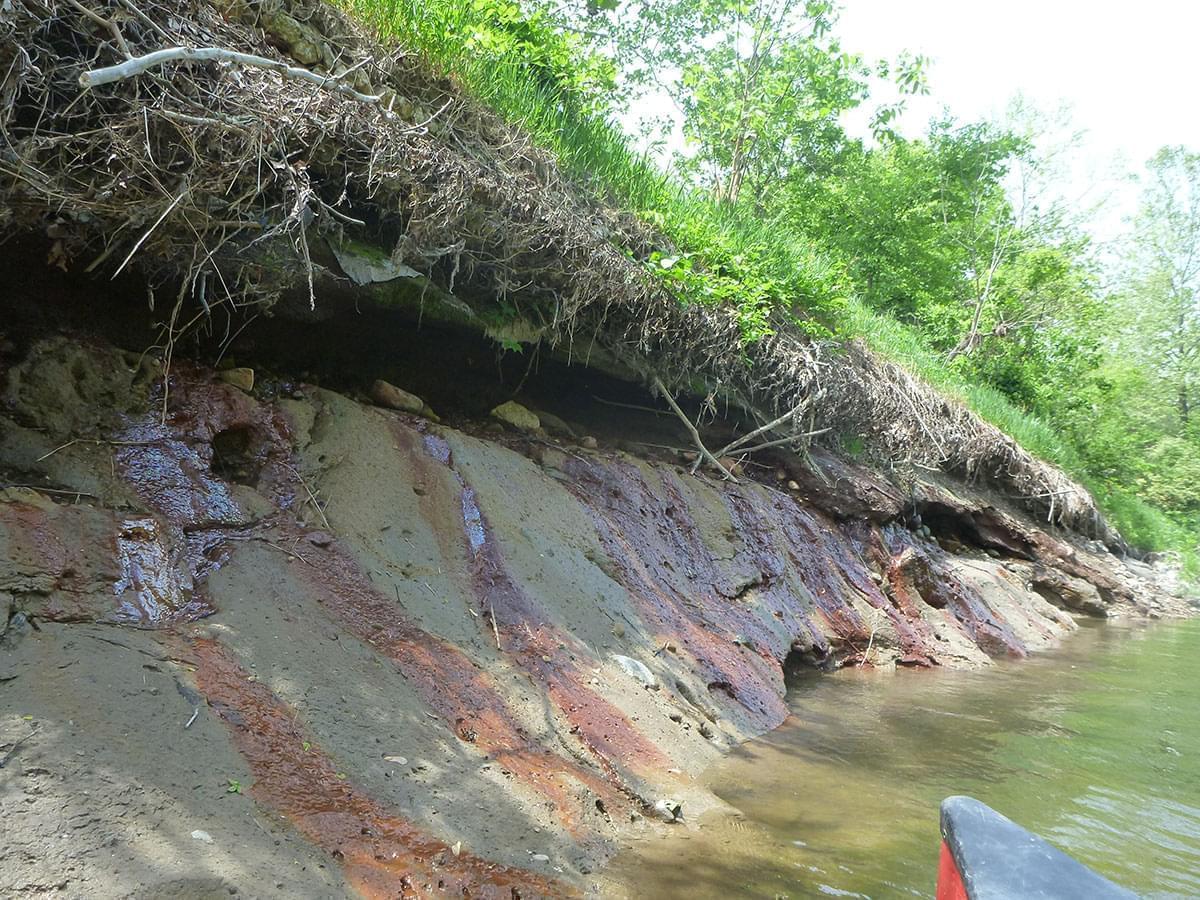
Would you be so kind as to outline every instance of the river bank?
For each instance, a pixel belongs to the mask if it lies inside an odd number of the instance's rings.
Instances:
[[[892,484],[852,462],[813,450],[814,469],[759,464],[736,481],[690,474],[678,422],[628,385],[593,371],[550,366],[525,381],[518,406],[475,347],[415,337],[406,367],[346,334],[312,354],[289,326],[248,329],[221,369],[179,356],[169,361],[106,342],[102,327],[65,337],[33,319],[10,332],[4,355],[5,414],[0,434],[0,590],[7,609],[3,637],[4,889],[25,895],[243,892],[258,896],[375,896],[456,888],[494,896],[598,893],[597,870],[629,835],[671,829],[725,803],[695,777],[729,750],[785,720],[784,670],[988,665],[1053,647],[1076,627],[1070,609],[1112,616],[1176,615],[1188,605],[1161,592],[1172,574],[1039,527],[967,486],[925,479],[904,499]],[[463,364],[452,380],[413,361],[451,346]],[[423,394],[415,413],[396,409],[403,394],[389,378]],[[397,322],[366,322],[363,327],[404,336]],[[314,372],[292,369],[298,347]]]

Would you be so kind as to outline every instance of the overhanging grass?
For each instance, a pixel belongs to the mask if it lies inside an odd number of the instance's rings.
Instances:
[[[567,172],[594,191],[599,199],[635,213],[664,233],[675,247],[746,280],[771,287],[781,307],[797,298],[809,314],[831,313],[840,300],[840,289],[831,266],[809,241],[735,208],[715,203],[683,186],[632,149],[621,130],[601,117],[577,112],[575,106],[533,78],[525,61],[518,53],[479,52],[472,46],[472,36],[487,26],[469,2],[450,0],[337,0],[357,18],[375,28],[382,37],[416,49],[503,118],[527,131],[534,141],[552,152]]]
[[[686,189],[631,149],[621,130],[599,117],[581,114],[532,78],[526,60],[515,53],[482,53],[473,47],[472,36],[489,25],[466,0],[338,0],[346,9],[386,38],[418,51],[508,121],[523,128],[539,144],[554,153],[566,170],[594,191],[601,200],[635,212],[664,233],[678,249],[702,259],[775,294],[775,301],[788,308],[793,302],[834,327],[841,337],[861,337],[874,351],[901,364],[942,391],[958,399],[1038,457],[1060,467],[1089,488],[1108,517],[1132,544],[1150,550],[1173,549],[1192,551],[1196,537],[1174,523],[1163,512],[1131,495],[1094,482],[1073,447],[1048,423],[1020,408],[993,387],[968,382],[948,367],[918,331],[842,295],[834,267],[802,236]]]
[[[845,306],[840,329],[844,337],[859,337],[878,353],[900,363],[948,395],[963,401],[978,415],[1010,436],[1031,453],[1060,467],[1088,489],[1111,522],[1132,545],[1148,551],[1176,550],[1183,554],[1185,571],[1200,573],[1200,562],[1196,555],[1197,535],[1177,523],[1161,510],[1130,493],[1100,482],[1088,471],[1079,454],[1049,423],[1021,408],[993,387],[967,381],[945,364],[943,356],[929,348],[917,330],[895,319],[872,310],[857,300],[852,300]]]

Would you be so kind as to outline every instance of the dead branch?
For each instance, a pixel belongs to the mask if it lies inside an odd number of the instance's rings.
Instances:
[[[765,425],[733,441],[716,452],[716,456],[724,456],[739,449],[755,438],[780,426],[785,422],[800,415],[808,405],[809,401],[805,400],[781,416]]]
[[[738,484],[737,480],[729,470],[725,468],[704,444],[696,427],[678,405],[671,394],[665,387],[659,377],[655,376],[653,380],[653,384],[656,390],[668,404],[680,420],[686,427],[701,455],[720,471],[724,479]]]
[[[383,96],[360,93],[341,81],[342,76],[322,76],[308,69],[290,65],[284,61],[217,47],[192,48],[179,46],[157,50],[112,66],[86,71],[79,75],[79,84],[86,89],[127,79],[172,62],[222,62],[272,70],[286,77],[305,81],[368,104],[379,104]]]
[[[736,452],[745,453],[750,453],[762,450],[794,443],[830,432],[833,427],[827,427],[806,432],[793,434],[786,437],[769,441],[747,448],[741,448]]]

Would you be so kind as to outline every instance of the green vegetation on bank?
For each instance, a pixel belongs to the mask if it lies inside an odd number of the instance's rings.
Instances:
[[[756,0],[609,0],[549,5],[511,0],[340,0],[351,12],[389,38],[420,52],[484,103],[523,128],[600,198],[641,215],[674,245],[642,261],[683,302],[726,303],[739,311],[746,341],[758,340],[781,311],[811,333],[858,338],[965,403],[1035,454],[1062,467],[1089,487],[1117,527],[1138,547],[1191,551],[1200,514],[1200,428],[1190,416],[1191,365],[1200,366],[1192,332],[1198,273],[1171,270],[1187,254],[1178,245],[1163,253],[1162,222],[1175,222],[1175,237],[1200,220],[1200,209],[1173,208],[1170,190],[1147,196],[1147,215],[1126,246],[1129,262],[1116,276],[1099,271],[1079,223],[1050,191],[1054,162],[1038,149],[1053,123],[1021,111],[1005,124],[938,122],[920,140],[905,139],[890,129],[907,95],[927,90],[922,58],[868,62],[839,46],[833,4],[816,0],[800,6]],[[650,91],[671,101],[690,147],[675,156],[670,174],[631,148],[629,101]],[[1180,149],[1159,157],[1154,176],[1199,185],[1194,158]],[[872,140],[853,139],[842,126],[846,112],[868,111]],[[651,123],[646,133],[664,135],[662,123]],[[870,107],[873,92],[893,98]]]

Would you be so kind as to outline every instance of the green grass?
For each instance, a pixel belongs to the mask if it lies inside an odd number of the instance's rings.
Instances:
[[[598,116],[584,114],[535,79],[519,53],[480,52],[471,45],[471,36],[486,25],[480,23],[470,3],[462,0],[336,0],[358,18],[375,28],[383,37],[419,51],[437,67],[450,74],[476,98],[510,122],[523,128],[539,145],[553,152],[564,168],[605,202],[634,212],[667,235],[674,247],[703,259],[710,270],[755,286],[782,307],[798,301],[809,314],[832,311],[840,300],[840,287],[833,267],[807,240],[737,208],[716,204],[675,181],[634,150],[618,127]],[[722,295],[719,281],[711,296]]]
[[[918,331],[845,295],[837,267],[819,253],[809,240],[783,227],[689,191],[632,150],[621,130],[598,116],[582,114],[532,76],[527,60],[518,51],[480,52],[471,37],[486,26],[469,0],[336,0],[360,20],[375,28],[382,37],[419,52],[506,120],[523,128],[540,145],[554,153],[566,170],[596,193],[600,200],[633,211],[667,235],[677,249],[701,259],[709,271],[720,274],[687,299],[702,302],[707,298],[744,304],[743,331],[750,337],[761,324],[761,307],[766,300],[788,309],[798,308],[832,328],[841,337],[860,337],[878,353],[899,363],[940,390],[960,400],[1035,455],[1062,468],[1091,489],[1103,511],[1132,544],[1152,550],[1194,547],[1196,538],[1157,509],[1131,495],[1094,483],[1077,453],[1050,424],[1017,406],[995,388],[967,381],[946,365],[944,357],[930,348]],[[696,279],[668,281],[673,291],[695,289]],[[730,287],[741,289],[738,297],[730,297]]]

